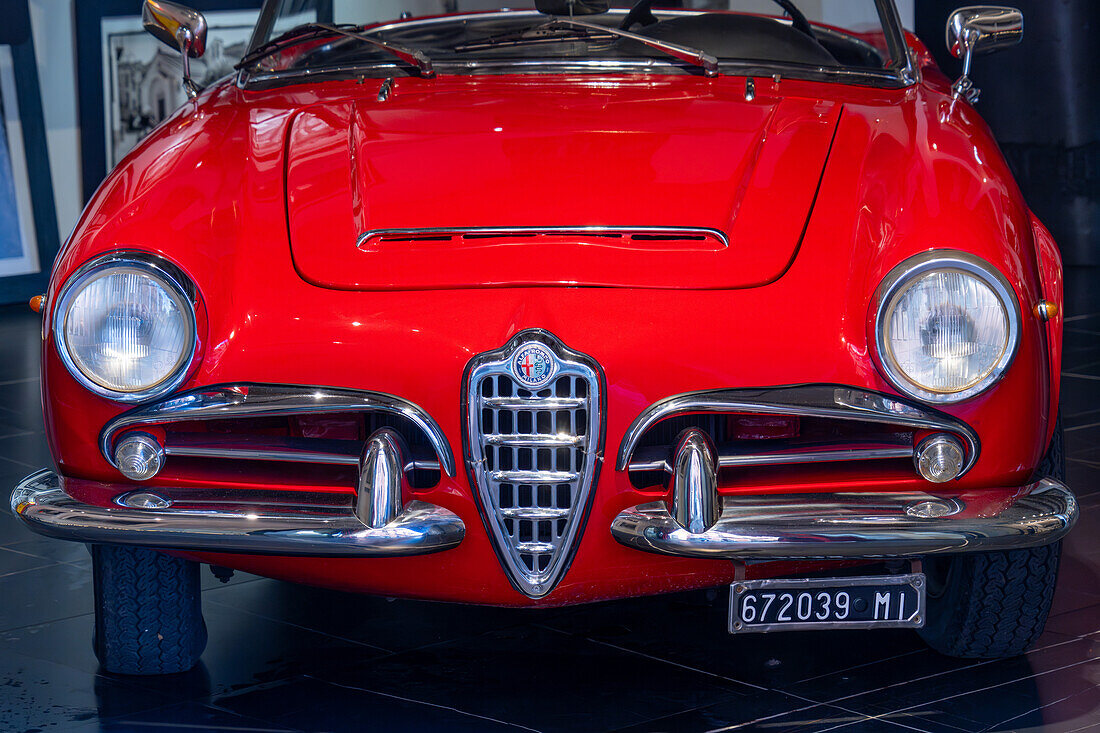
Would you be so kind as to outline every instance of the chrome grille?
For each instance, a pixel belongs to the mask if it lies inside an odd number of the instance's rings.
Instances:
[[[468,462],[472,482],[476,485],[486,524],[506,571],[517,588],[533,598],[545,595],[557,584],[569,563],[584,524],[601,457],[601,383],[597,365],[587,356],[568,350],[556,337],[542,330],[531,330],[517,335],[503,349],[480,355],[471,363],[466,385]],[[557,360],[550,382],[540,388],[527,389],[513,374],[512,357],[533,343],[545,345]]]

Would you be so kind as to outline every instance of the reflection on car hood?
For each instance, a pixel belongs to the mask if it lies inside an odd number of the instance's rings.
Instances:
[[[840,104],[827,100],[760,96],[746,101],[743,81],[731,79],[720,85],[687,76],[641,82],[481,78],[398,79],[388,99],[379,102],[378,81],[364,83],[362,97],[305,107],[289,127],[286,191],[289,233],[296,267],[303,278],[317,285],[345,289],[410,289],[523,285],[586,285],[620,287],[726,288],[762,285],[782,275],[798,248],[839,116]],[[664,235],[665,228],[694,231]]]

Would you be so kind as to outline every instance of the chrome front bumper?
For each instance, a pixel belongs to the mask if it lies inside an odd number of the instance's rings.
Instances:
[[[1062,482],[1046,478],[1026,488],[1011,504],[992,517],[973,514],[959,499],[943,499],[926,494],[852,493],[847,494],[722,496],[719,519],[706,531],[694,533],[679,525],[663,501],[641,505],[622,511],[612,523],[612,534],[621,544],[641,550],[675,556],[751,560],[915,557],[932,554],[1018,549],[1049,544],[1063,537],[1078,519],[1079,507],[1073,494]]]
[[[454,548],[463,540],[465,528],[460,518],[445,508],[419,501],[410,501],[392,521],[378,528],[367,527],[348,506],[334,504],[330,498],[316,497],[314,502],[291,505],[256,500],[206,501],[196,496],[164,508],[101,507],[80,502],[66,494],[56,473],[45,469],[23,479],[11,496],[12,511],[38,533],[62,539],[91,543],[147,546],[162,549],[197,550],[232,553],[330,557],[396,557],[431,553]]]
[[[719,519],[710,529],[696,534],[679,526],[663,501],[640,505],[621,512],[611,524],[611,533],[621,544],[645,551],[676,556],[749,560],[915,557],[921,555],[1016,549],[1045,545],[1062,538],[1078,519],[1079,509],[1073,493],[1061,482],[1046,478],[1032,485],[995,516],[970,514],[962,501],[918,493],[849,493],[814,495],[722,496]],[[373,530],[356,517],[351,507],[334,504],[331,497],[294,505],[273,503],[270,499],[204,501],[200,494],[163,508],[102,507],[81,502],[66,494],[57,475],[45,469],[22,480],[11,496],[12,511],[38,533],[71,541],[250,554],[332,557],[396,557],[438,552],[456,547],[465,538],[463,520],[447,509],[420,501],[409,502],[392,522]]]

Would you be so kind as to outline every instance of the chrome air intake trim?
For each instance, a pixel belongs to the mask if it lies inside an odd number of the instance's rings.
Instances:
[[[125,430],[178,422],[345,412],[374,412],[401,416],[417,427],[432,447],[436,456],[414,455],[406,468],[442,468],[450,477],[455,475],[456,467],[452,451],[442,430],[428,413],[414,403],[388,394],[344,388],[245,383],[232,383],[200,388],[174,395],[167,399],[125,412],[107,423],[99,437],[101,452],[113,466],[113,448],[116,438]],[[166,455],[358,465],[359,449],[352,453],[322,450],[326,441],[313,441],[314,448],[307,447],[311,441],[267,440],[261,443],[249,442],[188,440],[164,445]]]
[[[823,384],[754,389],[736,389],[693,392],[669,397],[650,406],[635,419],[625,433],[618,455],[617,470],[664,470],[670,465],[668,455],[647,449],[638,449],[638,444],[647,431],[663,420],[678,415],[714,413],[731,413],[810,417],[884,424],[952,433],[960,437],[966,446],[966,460],[960,475],[964,475],[976,462],[980,453],[980,443],[974,430],[963,422],[944,413],[903,398],[848,386]],[[718,445],[718,463],[723,467],[912,457],[912,445],[828,445],[822,444],[795,451],[754,452]]]

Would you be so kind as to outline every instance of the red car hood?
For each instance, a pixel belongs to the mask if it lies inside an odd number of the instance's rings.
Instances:
[[[387,100],[379,101],[374,85],[364,85],[362,98],[312,105],[298,112],[288,130],[286,191],[289,232],[295,264],[303,279],[321,286],[345,289],[413,289],[528,285],[574,285],[679,288],[734,288],[766,284],[784,272],[798,249],[839,116],[840,103],[826,100],[759,96],[746,101],[743,84],[712,85],[693,79],[638,83],[474,78],[433,81],[400,80]]]

